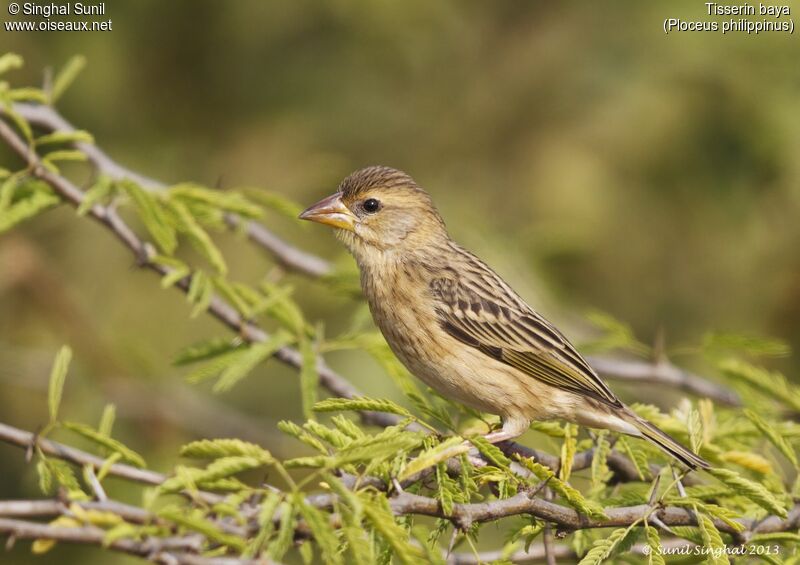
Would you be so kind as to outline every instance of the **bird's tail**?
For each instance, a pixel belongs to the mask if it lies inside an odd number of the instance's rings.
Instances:
[[[693,470],[710,468],[711,466],[707,461],[689,449],[680,444],[673,438],[650,422],[631,412],[627,416],[626,420],[636,428],[640,432],[641,436],[659,447],[665,452]]]

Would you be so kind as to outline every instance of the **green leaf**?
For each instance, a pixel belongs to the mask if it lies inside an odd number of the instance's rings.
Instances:
[[[11,70],[15,70],[20,68],[23,66],[24,62],[23,58],[18,54],[9,52],[4,54],[0,58],[0,74],[3,74]]]
[[[747,528],[741,523],[735,519],[741,517],[739,513],[731,509],[714,504],[697,501],[695,506],[710,517],[719,519],[736,532],[742,532]],[[685,498],[681,498],[681,500],[688,500]],[[673,503],[672,499],[669,503]]]
[[[389,400],[381,399],[374,399],[366,397],[357,397],[352,399],[340,398],[330,398],[316,403],[313,408],[314,411],[319,412],[350,411],[368,411],[390,413],[410,417],[414,417],[408,410]]]
[[[54,360],[51,370],[49,383],[48,402],[50,420],[51,424],[57,422],[59,407],[62,397],[63,389],[67,373],[72,357],[72,351],[70,347],[65,345],[61,347]]]
[[[720,363],[720,368],[726,376],[744,383],[757,390],[765,396],[770,397],[800,412],[800,390],[790,384],[783,375],[777,372],[771,372],[764,369],[736,359],[730,359]]]
[[[142,527],[125,522],[106,530],[103,540],[103,547],[106,548],[110,547],[114,542],[127,538],[135,539],[141,535]]]
[[[259,555],[274,531],[274,518],[278,505],[281,501],[281,497],[278,493],[270,491],[265,494],[261,504],[258,516],[259,531],[249,544],[242,557],[251,559]]]
[[[773,472],[772,466],[769,460],[762,456],[751,451],[746,451],[730,450],[720,454],[719,458],[725,462],[729,462],[749,470],[763,475],[767,475]]]
[[[686,415],[686,427],[690,442],[691,450],[698,454],[702,445],[703,433],[702,424],[699,412],[690,406]]]
[[[792,544],[795,546],[800,546],[800,534],[791,532],[776,532],[772,533],[765,533],[755,534],[747,540],[752,544],[758,544],[765,545],[773,543],[787,543]]]
[[[263,281],[259,286],[262,292],[269,298],[273,299],[272,303],[264,311],[279,323],[283,327],[295,334],[306,333],[311,335],[311,331],[306,323],[301,310],[297,304],[291,299],[284,289],[267,281]]]
[[[31,193],[26,197],[17,201],[9,206],[0,216],[0,233],[6,232],[18,224],[60,203],[60,198],[54,194],[40,191],[36,191]]]
[[[326,467],[331,468],[358,462],[368,462],[373,465],[395,457],[419,447],[424,439],[424,434],[404,431],[398,426],[393,426],[385,429],[377,435],[367,436],[353,441],[332,456],[321,456],[296,458],[286,462],[286,467]],[[325,453],[324,446],[319,445]]]
[[[310,339],[301,335],[299,342],[299,350],[301,354],[302,364],[300,372],[300,384],[303,410],[305,417],[309,419],[313,418],[313,412],[317,399],[317,395],[319,383],[319,375],[317,369],[317,354]]]
[[[57,150],[48,153],[42,157],[42,160],[52,163],[59,161],[72,161],[83,162],[87,160],[86,154],[79,150]]]
[[[460,485],[448,475],[446,468],[443,462],[436,465],[435,483],[437,490],[437,496],[443,512],[447,516],[452,515],[454,502],[458,498]]]
[[[729,560],[725,551],[725,544],[722,539],[720,534],[713,522],[713,520],[704,514],[698,514],[698,522],[704,543],[704,547],[710,550],[707,556],[709,562],[715,565],[729,564]]]
[[[593,456],[591,468],[591,483],[590,492],[591,496],[596,497],[603,491],[612,475],[607,463],[607,459],[611,449],[607,436],[607,431],[601,431],[598,436],[597,443]]]
[[[643,452],[639,450],[634,451],[625,437],[621,436],[617,440],[616,447],[627,455],[628,458],[633,464],[641,481],[644,481],[649,479],[651,475],[647,463],[647,459]]]
[[[336,415],[331,420],[332,422],[338,430],[352,439],[359,439],[366,436],[364,431],[350,419],[343,415]]]
[[[431,448],[424,451],[406,464],[403,470],[398,477],[400,480],[404,480],[426,469],[460,454],[469,451],[469,447],[461,437],[451,437],[445,441]]]
[[[163,203],[166,209],[170,211],[174,217],[174,224],[179,232],[183,233],[187,237],[190,242],[215,270],[219,274],[224,276],[227,272],[227,266],[221,252],[208,234],[195,219],[184,204],[179,201],[167,199]]]
[[[145,190],[129,179],[124,179],[118,183],[120,188],[129,195],[137,210],[140,219],[159,248],[168,255],[172,255],[177,247],[177,238],[174,227],[170,223],[158,199],[151,193]]]
[[[237,536],[227,533],[222,530],[213,522],[204,517],[199,510],[189,511],[187,508],[171,506],[163,509],[158,512],[159,517],[173,522],[189,530],[200,533],[208,539],[238,551],[243,551],[245,548],[245,541]]]
[[[348,349],[362,349],[367,351],[381,366],[394,382],[399,389],[418,406],[420,410],[436,419],[441,421],[446,426],[452,429],[452,423],[449,419],[449,414],[437,414],[428,399],[422,392],[408,371],[391,351],[383,336],[377,331],[345,336],[334,341],[328,341],[325,345],[325,351]]]
[[[34,143],[37,148],[45,145],[55,144],[94,143],[94,138],[89,132],[82,130],[73,130],[71,131],[56,131],[39,137],[35,139]]]
[[[244,344],[242,347],[236,348],[228,352],[221,353],[214,357],[208,362],[196,368],[185,376],[187,382],[195,384],[214,376],[220,374],[223,370],[232,365],[243,355],[249,350]]]
[[[33,142],[33,133],[31,128],[27,121],[15,110],[12,104],[7,102],[5,105],[5,113],[7,117],[11,119],[23,135],[28,144]]]
[[[46,468],[50,476],[49,485],[52,489],[52,480],[54,479],[57,484],[61,486],[72,495],[80,495],[82,492],[80,485],[71,466],[62,460],[43,457],[39,460],[43,461]],[[40,473],[40,486],[45,481]]]
[[[259,364],[270,357],[280,349],[293,341],[293,337],[286,332],[278,331],[262,343],[254,343],[234,360],[233,364],[224,369],[213,388],[214,392],[221,392],[228,391],[255,368]]]
[[[551,469],[531,459],[518,456],[518,461],[534,474],[542,481],[547,481],[547,486],[564,499],[574,508],[583,514],[596,519],[608,519],[601,505],[595,501],[586,499],[579,491],[566,482],[559,479]]]
[[[746,409],[744,413],[756,427],[760,431],[764,434],[775,447],[792,463],[795,468],[798,467],[798,459],[794,448],[773,426],[752,410]]]
[[[256,218],[262,216],[262,211],[260,207],[250,202],[247,198],[235,191],[228,191],[214,190],[191,183],[182,183],[168,188],[169,199],[179,200],[188,205],[199,203],[217,209],[235,213],[247,218]]]
[[[787,511],[778,499],[762,485],[749,480],[741,476],[734,471],[720,468],[712,468],[707,471],[735,492],[735,493],[746,497],[770,512],[783,518],[787,517]]]
[[[507,469],[512,461],[495,445],[490,443],[482,436],[475,436],[468,439],[488,461],[501,468]]]
[[[294,502],[300,514],[305,520],[311,531],[314,539],[320,549],[321,554],[325,563],[336,565],[344,563],[338,551],[339,543],[335,532],[329,521],[329,516],[305,502],[301,494],[295,494],[294,498]]]
[[[314,434],[337,449],[342,448],[352,442],[351,438],[339,430],[337,429],[333,429],[320,423],[313,419],[309,419],[303,426],[303,428]]]
[[[662,555],[661,556],[662,546],[661,541],[657,529],[648,525],[645,529],[646,537],[648,546],[650,549],[647,559],[648,565],[666,565],[665,561]]]
[[[163,276],[161,280],[161,287],[165,289],[180,281],[191,274],[191,269],[186,263],[176,258],[158,254],[150,256],[150,262],[160,266],[165,267]]]
[[[558,422],[552,421],[536,421],[538,422],[531,422],[530,429],[542,433],[551,437],[563,438],[565,435],[564,429]]]
[[[93,186],[84,192],[82,201],[77,209],[77,214],[82,216],[89,212],[93,206],[108,196],[113,192],[114,186],[110,178],[105,175],[101,175]]]
[[[43,91],[39,88],[29,87],[24,87],[22,88],[17,88],[10,90],[6,93],[6,98],[13,102],[37,102],[43,104],[47,104],[47,97]]]
[[[640,355],[647,355],[651,348],[637,340],[630,326],[608,314],[595,309],[586,314],[589,321],[605,334],[600,338],[589,343],[583,343],[580,350],[590,353],[603,352],[618,349],[627,350]]]
[[[350,559],[349,563],[353,565],[374,565],[376,561],[372,548],[368,534],[359,522],[349,517],[344,517],[347,523],[341,530],[347,543]]]
[[[187,294],[187,300],[194,305],[190,317],[194,318],[201,313],[207,310],[213,298],[213,285],[208,277],[201,271],[196,271],[192,276]]]
[[[577,449],[577,437],[578,429],[576,424],[568,423],[564,425],[565,438],[561,448],[560,459],[559,478],[563,481],[567,481],[570,476],[573,462]]]
[[[782,357],[790,354],[791,350],[787,343],[777,339],[716,332],[709,332],[704,335],[702,341],[702,347],[708,353],[715,355],[729,353],[757,356]]]
[[[325,482],[330,488],[335,493],[340,497],[340,503],[345,505],[352,517],[355,524],[360,524],[363,517],[363,504],[360,496],[350,488],[349,488],[337,477],[333,474],[329,473],[325,473],[323,477]]]
[[[53,493],[53,474],[47,464],[46,459],[40,458],[36,464],[36,470],[39,477],[39,487],[43,494],[47,495]]]
[[[86,58],[81,55],[76,55],[71,57],[64,67],[56,74],[54,79],[50,97],[50,104],[55,103],[73,82],[86,65]]]
[[[102,435],[107,436],[111,436],[111,434],[116,417],[116,408],[114,404],[107,404],[104,408],[98,427],[98,432]]]
[[[335,465],[339,465],[361,461],[379,462],[388,458],[392,458],[404,452],[410,451],[420,446],[425,436],[421,433],[403,431],[397,427],[390,427],[375,435],[355,440],[346,447],[340,450],[334,457]]]
[[[214,276],[212,280],[213,285],[217,292],[226,300],[246,319],[251,319],[254,315],[253,310],[247,300],[243,295],[240,289],[242,285],[238,284],[233,284],[221,276]]]
[[[424,561],[421,551],[410,543],[408,533],[400,526],[396,522],[383,495],[377,495],[374,499],[362,498],[365,516],[375,529],[388,543],[394,551],[394,556],[401,562],[407,565],[416,565]]]
[[[284,461],[284,466],[287,468],[312,468],[316,469],[331,468],[335,467],[335,460],[328,456],[319,455],[315,456],[297,457]]]
[[[324,445],[315,437],[293,422],[283,420],[278,423],[278,429],[283,432],[296,438],[302,442],[323,454],[327,454],[328,452]]]
[[[298,215],[303,211],[304,207],[284,196],[273,192],[269,192],[262,189],[252,188],[243,188],[242,191],[250,198],[263,206],[279,213],[292,220],[296,220]]]
[[[102,434],[96,430],[89,426],[81,423],[65,422],[64,427],[103,447],[112,452],[119,453],[124,460],[138,467],[145,467],[146,463],[141,456],[117,440]]]
[[[10,174],[7,169],[3,169],[2,173],[3,182],[0,186],[0,214],[3,214],[11,204],[13,200],[22,175],[20,173]]]
[[[291,546],[294,538],[294,524],[295,508],[288,502],[282,502],[278,511],[281,517],[278,533],[276,537],[269,546],[268,551],[269,558],[276,561],[280,561]]]
[[[192,442],[182,447],[179,454],[183,457],[198,458],[209,458],[213,459],[225,457],[240,456],[249,456],[260,460],[265,463],[270,463],[274,460],[269,451],[255,444],[237,439],[205,439]]]
[[[598,565],[611,555],[617,545],[621,543],[628,533],[631,528],[618,528],[612,532],[609,536],[595,541],[592,547],[579,563],[579,565]]]
[[[215,460],[204,469],[181,467],[176,468],[176,475],[163,482],[160,488],[166,492],[173,492],[192,487],[192,485],[206,485],[214,483],[222,479],[227,479],[236,474],[263,466],[266,462],[257,457],[247,456],[233,456],[229,457],[223,457]]]
[[[238,339],[224,338],[216,338],[209,340],[199,342],[186,347],[180,351],[172,363],[177,366],[183,366],[195,363],[201,361],[206,361],[234,351],[246,349],[247,346]]]

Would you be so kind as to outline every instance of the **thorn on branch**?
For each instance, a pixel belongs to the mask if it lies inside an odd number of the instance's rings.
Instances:
[[[43,426],[39,425],[30,438],[30,442],[26,448],[25,455],[25,460],[26,464],[30,464],[32,462],[35,450],[38,446],[40,436]]]

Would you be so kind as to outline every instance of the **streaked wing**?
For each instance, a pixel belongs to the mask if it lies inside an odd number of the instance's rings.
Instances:
[[[448,270],[430,282],[430,288],[434,297],[441,327],[456,339],[541,381],[558,388],[589,396],[613,405],[619,405],[620,401],[559,331],[546,320],[534,311],[492,270],[475,257],[460,249],[466,262],[457,269]]]

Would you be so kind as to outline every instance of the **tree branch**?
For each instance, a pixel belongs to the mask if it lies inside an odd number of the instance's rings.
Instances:
[[[313,277],[320,277],[329,274],[333,269],[330,263],[321,258],[298,249],[280,238],[264,226],[254,221],[246,221],[236,214],[228,213],[224,218],[231,227],[238,227],[244,222],[244,229],[251,241],[265,250],[286,267]],[[73,144],[77,149],[83,152],[98,171],[114,180],[130,179],[147,190],[160,190],[168,187],[165,183],[126,168],[115,161],[99,147],[89,143],[80,142]],[[16,102],[13,107],[14,111],[31,124],[44,130],[52,132],[56,131],[73,132],[77,129],[50,106]]]
[[[26,162],[33,176],[47,183],[63,198],[75,207],[79,206],[84,200],[84,192],[67,179],[46,169],[42,164],[38,156],[12,129],[5,121],[0,120],[0,138]],[[110,230],[135,256],[141,266],[163,276],[171,272],[169,268],[151,261],[153,253],[152,247],[140,239],[134,232],[111,207],[95,204],[89,211],[90,216]],[[255,323],[244,320],[232,305],[215,295],[208,306],[209,313],[248,342],[255,343],[266,342],[270,336]],[[360,392],[343,377],[331,369],[320,356],[316,364],[321,384],[336,396],[347,398],[361,396]],[[363,422],[384,427],[396,424],[400,419],[394,415],[374,412],[360,412]],[[298,369],[302,368],[302,356],[296,349],[289,347],[282,347],[273,356],[286,364]],[[174,285],[185,293],[189,291],[190,279],[186,276]]]
[[[94,545],[137,556],[165,565],[246,565],[258,563],[254,560],[235,558],[208,558],[198,555],[203,549],[203,537],[196,535],[188,535],[164,538],[149,537],[142,541],[130,539],[122,539],[114,541],[110,544],[105,544],[106,531],[93,526],[71,527],[60,527],[34,522],[15,519],[0,518],[0,533],[14,539],[44,539],[73,544]]]
[[[0,441],[26,449],[37,446],[47,455],[73,463],[79,466],[90,465],[96,470],[101,468],[105,462],[102,458],[48,439],[37,437],[35,434],[0,423]],[[152,485],[159,485],[167,478],[162,474],[120,463],[114,463],[109,469],[110,474],[136,482]]]
[[[650,362],[637,360],[595,356],[587,356],[587,360],[593,368],[607,378],[624,382],[628,381],[638,383],[651,383],[669,386],[680,389],[699,397],[711,399],[728,406],[738,407],[742,406],[741,398],[735,392],[683,369],[667,361]]]
[[[651,514],[668,526],[697,526],[696,516],[687,509],[678,507],[657,507],[645,505],[605,508],[606,520],[600,520],[583,515],[571,508],[559,505],[540,498],[531,498],[526,491],[509,498],[479,503],[454,504],[451,515],[444,512],[439,501],[429,497],[403,492],[390,499],[390,507],[397,515],[418,514],[448,519],[460,528],[467,529],[474,523],[494,521],[506,517],[525,514],[535,516],[557,526],[560,530],[569,531],[594,528],[627,527]],[[796,505],[785,520],[773,515],[761,520],[747,518],[736,520],[746,527],[744,532],[740,532],[721,520],[713,520],[717,528],[723,532],[748,537],[756,533],[771,533],[795,530],[800,526],[800,505]]]

